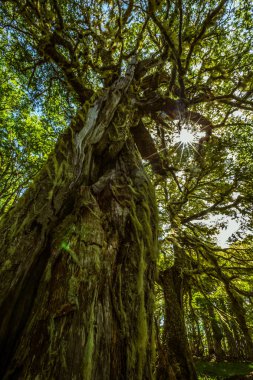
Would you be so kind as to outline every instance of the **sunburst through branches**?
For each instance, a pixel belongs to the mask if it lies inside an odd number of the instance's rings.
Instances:
[[[197,153],[198,153],[198,149],[197,148],[200,138],[204,136],[206,134],[202,131],[196,130],[192,125],[187,123],[180,126],[175,134],[173,139],[176,146],[176,152],[179,148],[180,153],[181,152],[180,156],[180,160],[181,162],[184,152],[187,151],[190,153],[191,149]]]
[[[195,142],[196,138],[196,137],[193,132],[188,129],[184,128],[182,129],[181,130],[178,139],[181,144],[184,145],[191,145]]]

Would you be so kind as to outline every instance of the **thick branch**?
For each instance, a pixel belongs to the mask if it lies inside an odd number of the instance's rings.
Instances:
[[[153,140],[149,132],[145,126],[144,125],[142,121],[141,120],[137,126],[137,127],[132,128],[131,130],[134,140],[143,159],[148,160],[150,163],[154,172],[161,175],[165,175],[166,171],[164,167],[163,166],[162,161]]]

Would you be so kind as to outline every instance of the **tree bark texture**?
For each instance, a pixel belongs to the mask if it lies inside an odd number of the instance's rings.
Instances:
[[[167,355],[167,362],[171,365],[175,375],[175,380],[196,380],[197,377],[188,344],[184,319],[182,305],[182,294],[183,294],[180,273],[175,266],[162,272],[159,277],[159,282],[162,287],[164,293],[165,307],[164,336],[163,335],[164,343],[164,350]]]
[[[60,380],[79,379],[92,380],[153,379],[154,342],[153,319],[153,286],[156,269],[157,245],[157,213],[153,189],[141,164],[139,155],[129,133],[130,128],[136,121],[134,112],[127,96],[127,91],[132,79],[131,70],[91,104],[85,105],[64,135],[60,138],[55,150],[30,189],[24,195],[17,206],[9,211],[0,224],[1,242],[0,305],[1,324],[0,329],[0,366],[2,379]]]

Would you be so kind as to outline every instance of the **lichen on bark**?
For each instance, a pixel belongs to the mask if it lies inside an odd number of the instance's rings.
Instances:
[[[79,114],[71,126],[60,139],[55,150],[33,185],[23,197],[18,205],[5,216],[0,227],[2,239],[1,246],[3,261],[9,260],[1,274],[3,282],[0,302],[1,314],[5,316],[1,322],[1,375],[3,379],[75,379],[153,379],[153,287],[156,268],[157,213],[153,188],[142,166],[138,152],[129,134],[132,121],[131,107],[124,96],[132,77],[127,77],[117,83],[90,107],[92,111]],[[85,131],[77,123],[84,123]],[[92,128],[87,128],[87,123],[92,123]],[[10,275],[10,265],[13,271]]]

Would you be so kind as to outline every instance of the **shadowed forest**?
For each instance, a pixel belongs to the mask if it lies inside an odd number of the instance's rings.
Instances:
[[[253,3],[249,0],[0,0],[0,380],[232,380],[253,379],[253,78]]]

